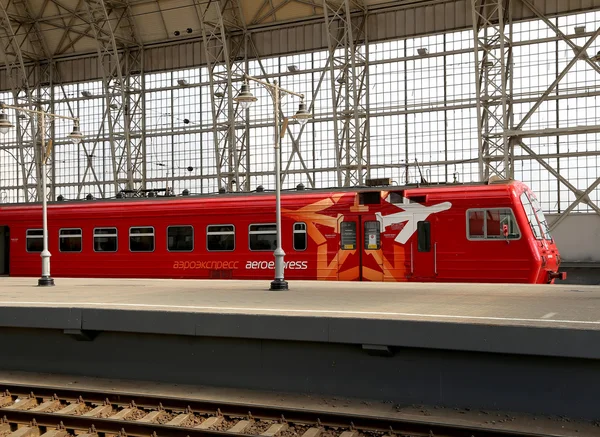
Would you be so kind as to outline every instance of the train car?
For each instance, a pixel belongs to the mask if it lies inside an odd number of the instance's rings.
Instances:
[[[499,181],[494,183],[367,187],[348,189],[291,190],[282,192],[282,243],[285,254],[285,278],[314,280],[552,283],[565,275],[559,272],[560,257],[534,193],[520,181]],[[135,198],[50,202],[48,208],[48,232],[52,277],[203,278],[272,279],[274,274],[274,251],[276,243],[275,197],[273,192],[247,192],[194,196],[158,196]],[[39,276],[41,272],[42,228],[42,210],[40,204],[0,205],[0,250],[2,273],[14,276]]]

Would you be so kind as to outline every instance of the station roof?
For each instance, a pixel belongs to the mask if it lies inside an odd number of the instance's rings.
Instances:
[[[270,27],[299,25],[304,22],[318,20],[325,23],[324,0],[48,0],[0,0],[0,23],[4,29],[0,33],[0,63],[5,64],[15,56],[7,39],[13,38],[20,46],[24,62],[96,53],[98,45],[114,44],[108,26],[113,30],[115,48],[145,47],[202,38],[201,15],[205,22],[213,24],[218,22],[218,9],[222,14],[225,27],[228,32],[258,31]],[[349,0],[351,10],[358,12],[380,13],[386,9],[417,8],[426,16],[425,21],[447,20],[459,14],[465,18],[459,21],[468,27],[471,15],[471,0]],[[551,0],[545,1],[527,0],[537,5],[544,14],[565,13],[600,7],[600,0]],[[515,20],[530,14],[520,14],[524,7],[520,2],[513,2]],[[344,0],[325,0],[331,11],[339,9]],[[414,33],[426,33],[434,28],[424,26],[423,32],[416,28]],[[9,20],[10,26],[6,26],[5,20]]]

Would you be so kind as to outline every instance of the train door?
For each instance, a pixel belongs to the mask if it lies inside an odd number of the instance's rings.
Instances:
[[[340,219],[339,225],[340,233],[340,248],[338,252],[338,279],[354,281],[383,281],[383,257],[381,247],[381,223],[374,218],[357,215]]]
[[[431,221],[417,221],[416,244],[416,249],[413,242],[411,249],[412,253],[413,271],[413,278],[416,280],[430,280],[434,278],[437,273],[436,257],[437,253],[437,246],[434,240],[434,232]]]
[[[361,254],[361,279],[364,281],[383,281],[384,277],[383,270],[383,256],[381,246],[381,223],[377,220],[375,216],[371,217],[361,216],[362,228],[362,232],[361,239],[362,243]]]
[[[0,226],[0,275],[9,275],[9,263],[10,235],[8,226]]]
[[[338,221],[340,240],[340,245],[337,254],[337,272],[338,280],[353,281],[358,281],[362,280],[361,271],[360,267],[362,263],[362,256],[360,236],[361,224],[360,216],[343,216]]]

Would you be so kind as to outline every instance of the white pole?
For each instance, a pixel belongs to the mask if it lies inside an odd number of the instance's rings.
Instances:
[[[54,281],[50,274],[50,260],[51,254],[48,248],[48,235],[47,212],[46,164],[45,135],[45,115],[41,113],[39,114],[40,120],[41,149],[40,153],[41,163],[42,193],[42,203],[43,225],[43,249],[41,254],[42,262],[42,275],[38,282],[38,286],[54,286]]]
[[[274,117],[275,127],[274,131],[275,145],[275,156],[276,194],[276,230],[277,246],[274,252],[275,262],[275,277],[271,284],[270,290],[288,290],[288,284],[284,278],[284,259],[285,253],[282,248],[281,209],[281,188],[280,165],[279,134],[279,105],[280,89],[277,82],[275,80],[272,94],[274,103]]]

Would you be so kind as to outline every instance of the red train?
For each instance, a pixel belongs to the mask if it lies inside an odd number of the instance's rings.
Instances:
[[[517,180],[490,183],[417,186],[386,186],[355,189],[299,190],[282,193],[282,236],[286,279],[331,280],[550,283],[565,276],[558,272],[560,257],[535,196],[527,186]],[[51,202],[48,209],[49,247],[52,257],[52,277],[211,278],[273,279],[276,226],[274,193],[257,192],[189,196]],[[42,213],[40,204],[0,205],[0,252],[2,273],[14,276],[39,276],[41,272]]]

